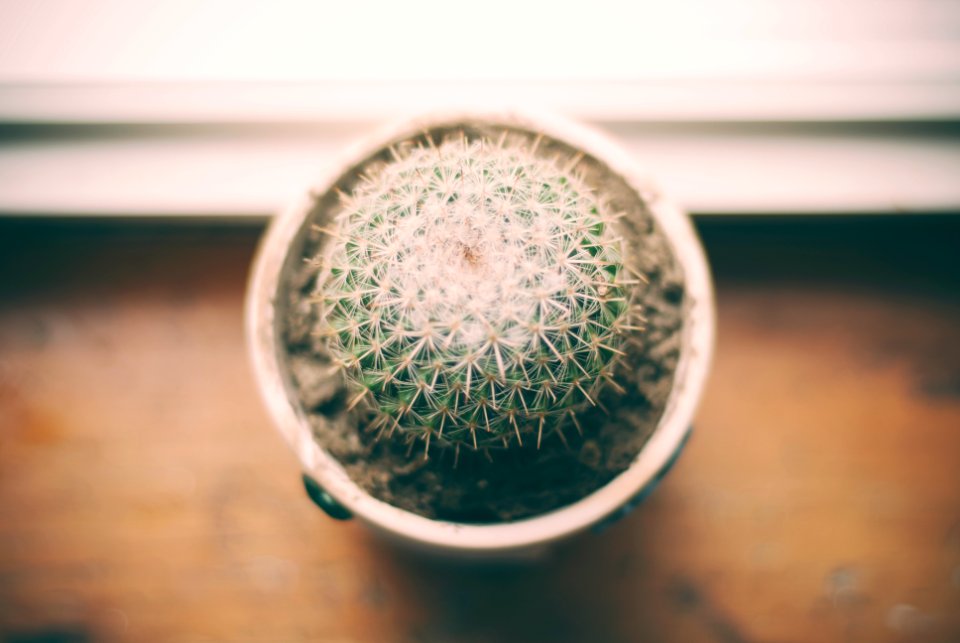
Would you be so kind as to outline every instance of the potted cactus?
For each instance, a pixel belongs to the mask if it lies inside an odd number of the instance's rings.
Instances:
[[[624,153],[595,132],[556,118],[490,114],[426,118],[395,126],[355,150],[298,203],[275,218],[256,259],[248,300],[248,339],[258,383],[275,421],[299,456],[311,495],[334,516],[355,516],[401,540],[451,552],[501,555],[529,550],[617,515],[663,474],[684,441],[707,371],[713,336],[712,294],[704,256],[687,218],[647,184]]]

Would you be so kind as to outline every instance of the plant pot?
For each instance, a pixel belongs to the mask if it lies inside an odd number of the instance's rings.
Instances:
[[[388,128],[352,150],[293,205],[277,215],[263,239],[253,266],[246,304],[246,336],[257,384],[274,422],[300,460],[310,496],[336,518],[353,516],[397,541],[439,553],[472,556],[511,557],[538,550],[555,541],[618,518],[648,493],[676,458],[685,441],[706,380],[713,347],[715,322],[712,287],[704,253],[687,215],[659,194],[628,154],[597,131],[551,116],[510,113],[448,114],[412,120]],[[627,469],[598,489],[572,503],[536,516],[494,524],[467,524],[427,518],[376,499],[351,480],[342,465],[318,444],[292,386],[278,332],[278,292],[285,272],[301,260],[309,218],[342,180],[393,143],[430,128],[482,123],[538,133],[580,151],[601,164],[608,173],[639,196],[682,269],[684,310],[679,352],[670,393],[655,430]]]

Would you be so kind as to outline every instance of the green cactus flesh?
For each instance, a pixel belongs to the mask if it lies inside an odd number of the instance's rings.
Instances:
[[[535,153],[536,144],[461,138],[411,147],[364,176],[350,193],[342,195],[339,213],[324,231],[330,236],[317,260],[316,303],[328,351],[347,379],[350,407],[369,410],[377,434],[423,440],[429,453],[430,444],[474,448],[534,443],[570,424],[581,431],[577,413],[598,402],[599,391],[611,385],[626,333],[638,329],[631,296],[636,278],[624,265],[615,219],[573,169],[579,159],[545,159]]]

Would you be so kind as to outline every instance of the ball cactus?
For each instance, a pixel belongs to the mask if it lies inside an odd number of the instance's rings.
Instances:
[[[328,352],[343,373],[349,390],[348,407],[369,411],[370,425],[379,435],[421,440],[427,455],[432,445],[477,448],[537,444],[570,426],[582,432],[577,414],[598,403],[602,389],[619,389],[614,373],[628,335],[643,328],[633,286],[644,277],[629,267],[617,228],[617,216],[575,170],[581,158],[546,157],[532,138],[492,140],[460,134],[435,144],[427,136],[421,144],[391,149],[392,158],[369,171],[341,199],[338,213],[321,231],[329,237],[315,263],[315,300]]]

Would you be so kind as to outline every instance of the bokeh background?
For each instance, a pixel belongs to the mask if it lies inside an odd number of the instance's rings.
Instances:
[[[960,626],[960,4],[952,0],[724,0],[716,2],[188,2],[0,1],[0,640],[6,643],[191,642],[705,641],[710,642],[959,641]],[[590,123],[619,140],[695,218],[716,276],[720,330],[714,370],[689,446],[657,492],[618,525],[564,544],[537,565],[467,566],[412,557],[379,541],[357,524],[333,522],[305,498],[296,463],[262,410],[246,361],[241,332],[245,281],[256,243],[269,217],[358,138],[382,122],[425,110],[505,106],[555,111]]]

